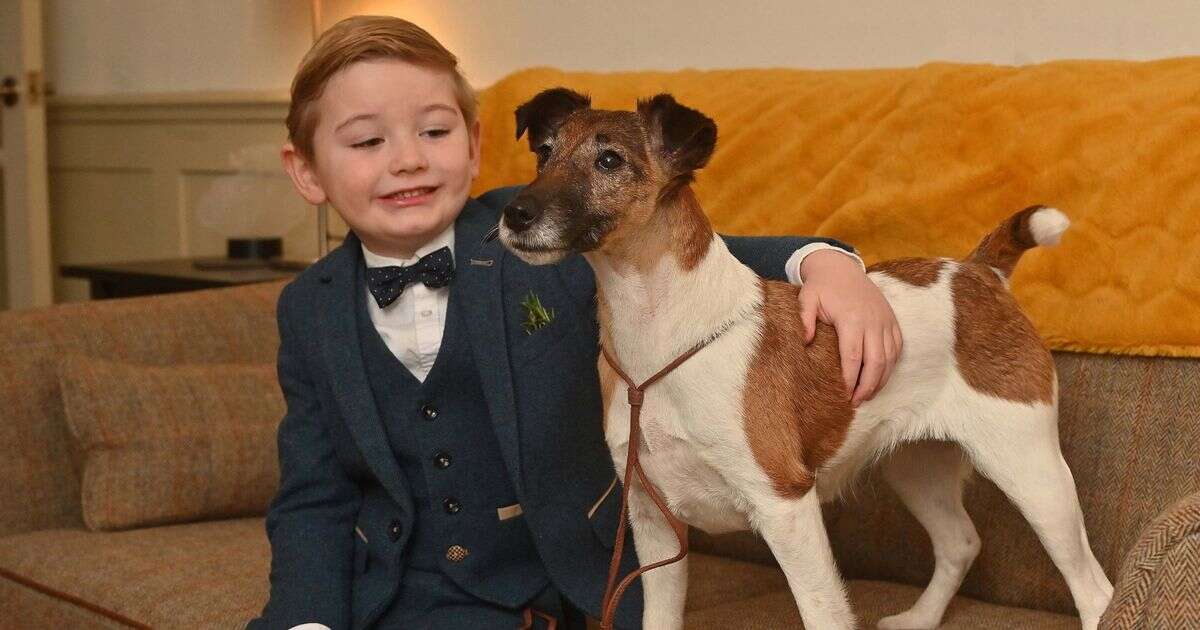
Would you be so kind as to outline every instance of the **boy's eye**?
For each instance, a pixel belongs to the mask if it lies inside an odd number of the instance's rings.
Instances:
[[[436,138],[445,136],[449,133],[448,129],[437,128],[439,129],[432,129],[425,131],[426,135]]]
[[[372,138],[352,145],[350,145],[354,148],[365,148],[370,146],[374,146],[380,142],[382,142],[382,138]]]

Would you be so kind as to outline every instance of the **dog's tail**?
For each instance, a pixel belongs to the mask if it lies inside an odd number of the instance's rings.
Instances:
[[[1057,244],[1061,236],[1070,225],[1070,221],[1065,214],[1054,208],[1036,205],[1017,212],[1003,222],[983,239],[971,254],[966,257],[966,261],[986,264],[1000,271],[1006,278],[1011,276],[1012,272],[1024,251],[1037,246],[1047,246]]]

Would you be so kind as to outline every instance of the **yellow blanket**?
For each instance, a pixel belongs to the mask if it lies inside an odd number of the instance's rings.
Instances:
[[[696,192],[718,231],[733,234],[798,234],[831,236],[856,246],[868,263],[901,256],[963,256],[1006,215],[1036,202],[1060,208],[1074,221],[1059,247],[1027,252],[1011,281],[1014,293],[1051,348],[1146,355],[1200,356],[1200,57],[1148,62],[1067,61],[1020,67],[936,63],[912,69],[853,71],[750,70],[613,73],[566,73],[551,69],[533,69],[512,74],[482,93],[483,163],[476,190],[532,180],[535,163],[524,142],[514,140],[513,109],[544,88],[562,85],[590,94],[596,107],[631,109],[636,98],[666,91],[715,119],[720,137],[711,164],[697,175]]]

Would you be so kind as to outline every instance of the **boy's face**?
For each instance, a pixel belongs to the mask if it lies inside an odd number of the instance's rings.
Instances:
[[[355,62],[331,77],[316,105],[318,117],[313,143],[315,164],[307,163],[288,142],[283,149],[284,164],[301,194],[310,203],[330,202],[372,253],[405,259],[453,223],[468,198],[470,186],[479,169],[479,122],[468,128],[456,100],[453,80],[447,72],[392,59]]]

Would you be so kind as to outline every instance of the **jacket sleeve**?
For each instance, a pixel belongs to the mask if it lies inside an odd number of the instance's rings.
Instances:
[[[323,411],[305,362],[301,340],[292,328],[293,320],[288,311],[291,283],[283,289],[277,304],[277,317],[280,340],[277,365],[279,382],[286,402],[286,412],[278,430],[278,453],[280,469],[280,487],[269,508],[265,526],[272,550],[269,600],[261,617],[250,622],[249,628],[285,629],[314,621],[336,629],[351,627],[351,593],[354,523],[362,498],[357,484],[348,477],[336,457],[328,429],[329,415]]]
[[[834,239],[823,237],[773,236],[751,237],[720,235],[725,242],[730,252],[741,262],[766,279],[788,281],[785,266],[788,260],[797,250],[806,245],[819,242],[828,244],[851,253],[857,253],[854,248]]]

